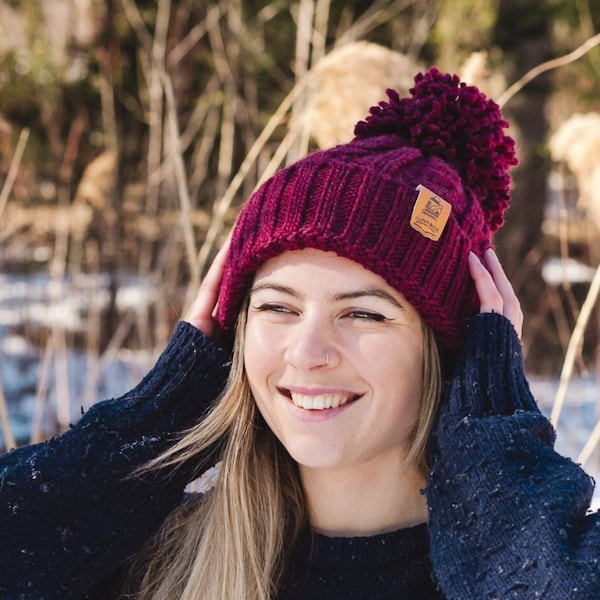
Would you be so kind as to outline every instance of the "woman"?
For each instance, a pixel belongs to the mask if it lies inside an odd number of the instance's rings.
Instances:
[[[491,248],[492,233],[500,226],[509,201],[509,167],[515,163],[513,145],[497,107],[477,90],[433,69],[418,77],[408,99],[393,93],[357,126],[353,142],[311,155],[273,176],[253,195],[241,214],[229,245],[214,262],[186,322],[180,324],[157,365],[137,388],[122,398],[95,405],[70,432],[47,443],[14,451],[0,461],[1,591],[7,598],[135,597],[140,598],[448,598],[600,598],[600,527],[597,514],[586,515],[594,485],[577,466],[553,452],[553,430],[537,409],[524,377],[518,333],[522,319],[518,302]],[[215,488],[205,495],[182,499],[185,484],[218,461],[220,471]]]

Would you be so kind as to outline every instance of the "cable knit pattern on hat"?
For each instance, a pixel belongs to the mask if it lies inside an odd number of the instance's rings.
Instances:
[[[508,203],[509,167],[515,163],[513,141],[503,134],[507,124],[501,117],[499,107],[473,87],[464,86],[455,78],[433,69],[418,78],[409,98],[399,99],[396,93],[388,90],[390,101],[371,109],[371,116],[356,126],[356,137],[352,142],[312,154],[274,175],[254,193],[241,213],[234,230],[219,299],[218,321],[225,334],[231,335],[239,308],[255,273],[263,262],[285,251],[312,248],[333,252],[355,261],[380,276],[405,296],[432,328],[444,349],[456,350],[460,347],[467,319],[478,311],[478,298],[466,264],[470,250],[481,256],[491,245],[492,231],[498,227]],[[410,224],[420,184],[451,205],[451,214],[438,240],[434,242]]]

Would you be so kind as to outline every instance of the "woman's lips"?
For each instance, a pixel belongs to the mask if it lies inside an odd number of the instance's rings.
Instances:
[[[360,395],[348,392],[340,391],[329,391],[311,390],[303,391],[284,388],[279,388],[280,393],[290,399],[296,406],[306,410],[323,410],[337,408],[357,399],[361,396]]]

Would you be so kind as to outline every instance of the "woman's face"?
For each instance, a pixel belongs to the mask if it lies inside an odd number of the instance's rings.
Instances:
[[[256,274],[251,291],[245,339],[244,358],[246,372],[255,401],[266,422],[300,467],[339,469],[396,465],[408,454],[411,433],[416,423],[422,391],[423,351],[422,321],[416,310],[380,277],[354,262],[330,252],[306,249],[285,253],[264,263]]]

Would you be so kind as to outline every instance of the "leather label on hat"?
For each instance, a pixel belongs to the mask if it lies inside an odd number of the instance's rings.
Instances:
[[[427,238],[437,242],[440,239],[449,217],[452,209],[451,204],[438,196],[421,184],[416,187],[419,193],[414,205],[411,217],[410,224],[413,228]]]

